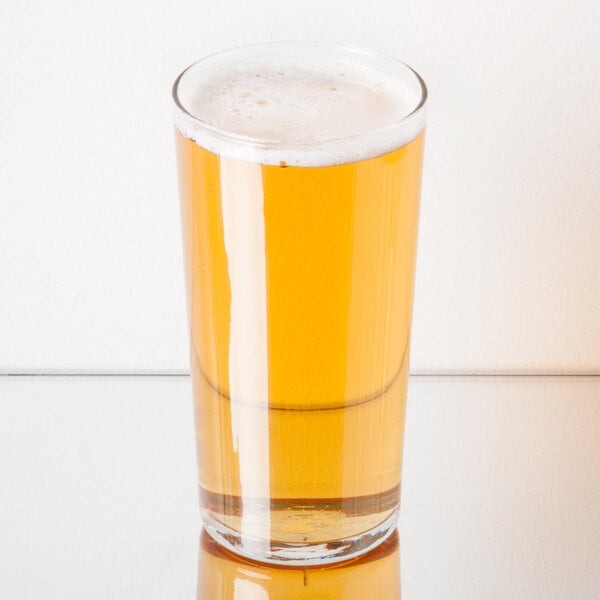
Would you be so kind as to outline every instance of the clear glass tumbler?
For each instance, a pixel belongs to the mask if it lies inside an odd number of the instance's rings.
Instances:
[[[255,45],[222,52],[194,63],[177,78],[173,90],[186,266],[201,511],[209,535],[231,551],[264,562],[310,565],[339,561],[362,554],[382,542],[393,532],[398,518],[420,183],[424,136],[426,88],[420,76],[404,63],[389,57],[330,44],[293,42]]]

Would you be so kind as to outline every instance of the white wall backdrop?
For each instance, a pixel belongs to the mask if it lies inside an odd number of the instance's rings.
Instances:
[[[188,365],[178,207],[170,116],[170,84],[180,69],[205,54],[239,44],[280,39],[322,39],[365,46],[396,55],[418,69],[429,83],[430,99],[412,358],[414,372],[600,372],[600,4],[595,0],[519,0],[461,1],[335,0],[325,2],[254,0],[156,0],[152,1],[4,0],[0,7],[0,372],[184,372]]]

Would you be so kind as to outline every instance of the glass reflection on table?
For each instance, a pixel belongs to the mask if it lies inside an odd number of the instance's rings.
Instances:
[[[354,560],[325,567],[280,567],[258,563],[237,557],[220,547],[204,530],[200,537],[197,594],[197,600],[400,600],[400,572],[399,539],[397,531],[371,553]]]

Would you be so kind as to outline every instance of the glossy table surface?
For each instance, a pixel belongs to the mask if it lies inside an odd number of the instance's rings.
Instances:
[[[279,570],[234,561],[207,540],[201,540],[195,482],[195,458],[189,378],[182,376],[0,376],[0,599],[28,600],[148,600],[397,599],[410,600],[597,600],[600,596],[600,377],[413,377],[410,382],[399,542],[393,537],[376,555],[337,569]]]

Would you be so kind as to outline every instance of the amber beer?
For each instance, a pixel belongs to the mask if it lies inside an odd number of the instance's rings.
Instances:
[[[382,542],[395,528],[399,505],[424,119],[424,87],[419,77],[405,65],[393,60],[326,45],[272,44],[230,51],[198,62],[181,75],[175,87],[178,160],[188,286],[191,351],[201,507],[206,529],[218,542],[236,552],[262,561],[301,564],[329,562],[355,556]],[[395,113],[399,93],[409,97],[400,119]]]

